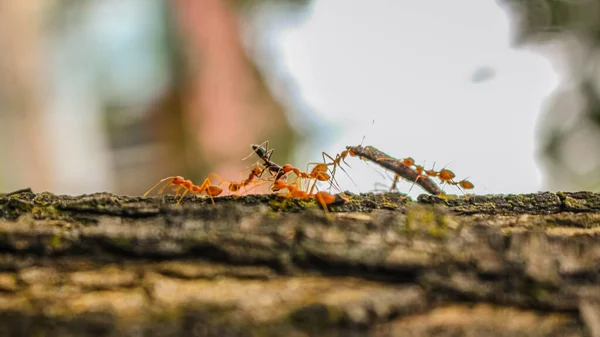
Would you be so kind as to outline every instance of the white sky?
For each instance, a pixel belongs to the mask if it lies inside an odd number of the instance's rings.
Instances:
[[[346,145],[358,145],[366,134],[365,145],[372,145],[398,158],[410,156],[428,168],[435,162],[438,169],[445,166],[455,172],[459,179],[468,177],[476,186],[474,193],[486,194],[535,192],[543,188],[534,149],[536,120],[545,99],[558,84],[558,79],[548,60],[530,52],[512,50],[509,45],[509,23],[506,15],[493,0],[420,1],[390,0],[355,1],[345,0],[318,0],[304,21],[292,26],[282,23],[269,28],[269,47],[278,60],[275,71],[291,77],[298,89],[301,100],[316,113],[318,119],[330,124],[328,128],[320,128],[321,137],[304,146],[298,163],[319,160],[321,150],[333,154],[342,151]],[[374,189],[374,183],[386,181],[370,167],[354,158],[349,160],[351,174],[358,187],[339,176],[343,189],[366,192]],[[472,82],[472,75],[481,67],[493,69],[493,76],[484,81]],[[412,197],[424,192],[418,188],[414,188]],[[401,186],[406,192],[411,184],[407,183]],[[303,116],[306,122],[316,117]],[[460,193],[450,187],[449,193]]]

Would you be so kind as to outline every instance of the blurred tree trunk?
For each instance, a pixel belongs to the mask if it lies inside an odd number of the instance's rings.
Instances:
[[[53,174],[54,161],[53,149],[49,148],[44,111],[46,98],[44,96],[47,83],[43,59],[43,12],[53,3],[46,1],[22,1],[0,0],[0,131],[4,139],[11,140],[0,145],[0,189],[14,189],[24,181],[37,190],[52,190],[55,186]],[[5,177],[10,178],[2,182]]]
[[[187,71],[184,77],[183,100],[185,135],[189,135],[192,145],[181,160],[187,162],[189,167],[200,167],[204,169],[191,172],[193,179],[201,179],[210,172],[215,172],[229,179],[239,179],[241,170],[247,167],[240,159],[251,153],[250,145],[268,140],[275,144],[279,153],[279,160],[286,160],[294,137],[292,129],[288,125],[282,105],[273,98],[256,68],[244,52],[239,14],[231,1],[221,0],[180,0],[172,2],[175,15],[179,27],[183,44]]]

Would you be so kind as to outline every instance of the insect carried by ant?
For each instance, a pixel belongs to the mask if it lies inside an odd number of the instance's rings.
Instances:
[[[282,178],[285,173],[283,170],[282,166],[279,165],[271,161],[271,157],[275,149],[268,149],[268,143],[270,142],[266,141],[259,145],[255,144],[251,145],[253,152],[241,160],[244,160],[251,156],[255,154],[264,162],[263,165],[268,172],[274,177],[275,180],[283,179]]]
[[[431,169],[427,170],[421,165],[417,165],[411,157],[401,160],[404,164],[414,169],[418,175],[416,179],[411,186],[410,191],[418,181],[419,179],[430,178],[438,178],[442,184],[447,184],[455,186],[466,196],[468,195],[462,189],[470,189],[475,188],[473,184],[465,179],[457,182],[453,180],[455,174],[451,171],[445,168],[439,171],[435,171],[435,162]],[[400,176],[397,173],[394,178],[393,187],[395,187]],[[383,160],[391,160],[387,158],[383,158]]]
[[[331,181],[331,186],[335,186],[339,191],[339,188],[336,183],[332,181],[332,177],[328,173],[328,164],[324,163],[309,163],[308,166],[314,165],[311,171],[302,171],[298,168],[290,164],[279,165],[271,160],[274,149],[268,149],[268,141],[259,145],[253,144],[252,148],[255,154],[262,160],[266,170],[270,172],[274,180],[272,187],[272,191],[276,192],[282,189],[287,189],[289,193],[285,194],[286,199],[295,198],[305,199],[313,197],[321,204],[327,213],[327,205],[335,201],[335,196],[328,192],[320,191],[313,193],[317,187],[317,182]],[[292,183],[288,183],[288,177],[290,173],[294,173],[296,177]],[[300,187],[304,180],[309,182],[306,191]],[[345,200],[348,198],[340,192],[340,197]],[[315,181],[310,184],[311,179]]]
[[[295,174],[297,178],[306,179],[313,179],[315,180],[310,189],[309,193],[313,192],[318,181],[331,181],[332,177],[326,172],[328,171],[327,164],[323,163],[309,163],[309,165],[315,165],[310,172],[302,171],[298,168],[290,164],[279,165],[273,162],[271,159],[274,149],[268,149],[268,140],[259,145],[253,144],[252,147],[254,152],[264,163],[264,165],[274,178],[274,181],[283,180],[287,180],[287,176],[291,173]],[[278,187],[273,183],[272,191],[277,191]]]
[[[414,181],[416,183],[428,192],[434,195],[441,195],[442,191],[430,178],[416,178],[420,176],[417,171],[406,164],[415,161],[410,158],[400,160],[389,155],[379,150],[372,146],[347,146],[347,150],[364,159],[366,159],[394,172],[400,177],[410,181]]]
[[[419,165],[415,165],[415,161],[411,157],[405,158],[401,160],[393,157],[379,150],[372,146],[360,146],[347,146],[347,150],[361,157],[371,161],[379,165],[396,173],[393,186],[395,187],[398,179],[401,177],[418,185],[431,194],[440,196],[444,195],[443,190],[438,187],[431,177],[437,177],[443,183],[461,187],[464,189],[470,189],[475,188],[473,184],[465,179],[457,182],[453,180],[455,176],[453,172],[444,168],[438,172],[433,169],[429,170],[425,170],[423,166]]]

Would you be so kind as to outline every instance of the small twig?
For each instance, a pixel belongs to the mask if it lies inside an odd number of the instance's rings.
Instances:
[[[401,160],[395,158],[371,146],[360,146],[346,146],[347,149],[354,152],[357,156],[371,161],[385,168],[394,172],[403,178],[409,181],[414,182],[433,195],[441,195],[442,191],[433,180],[426,176],[419,175],[417,171],[404,164]]]

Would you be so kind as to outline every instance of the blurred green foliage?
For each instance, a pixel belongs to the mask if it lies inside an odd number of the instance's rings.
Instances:
[[[546,55],[552,58],[557,56],[560,61],[556,68],[561,74],[562,82],[556,92],[550,97],[539,121],[539,155],[547,175],[546,186],[554,190],[600,190],[600,75],[598,66],[600,41],[600,1],[546,0],[497,0],[498,4],[507,10],[514,25],[512,41],[515,47],[528,46],[559,46],[551,51],[561,55]]]

